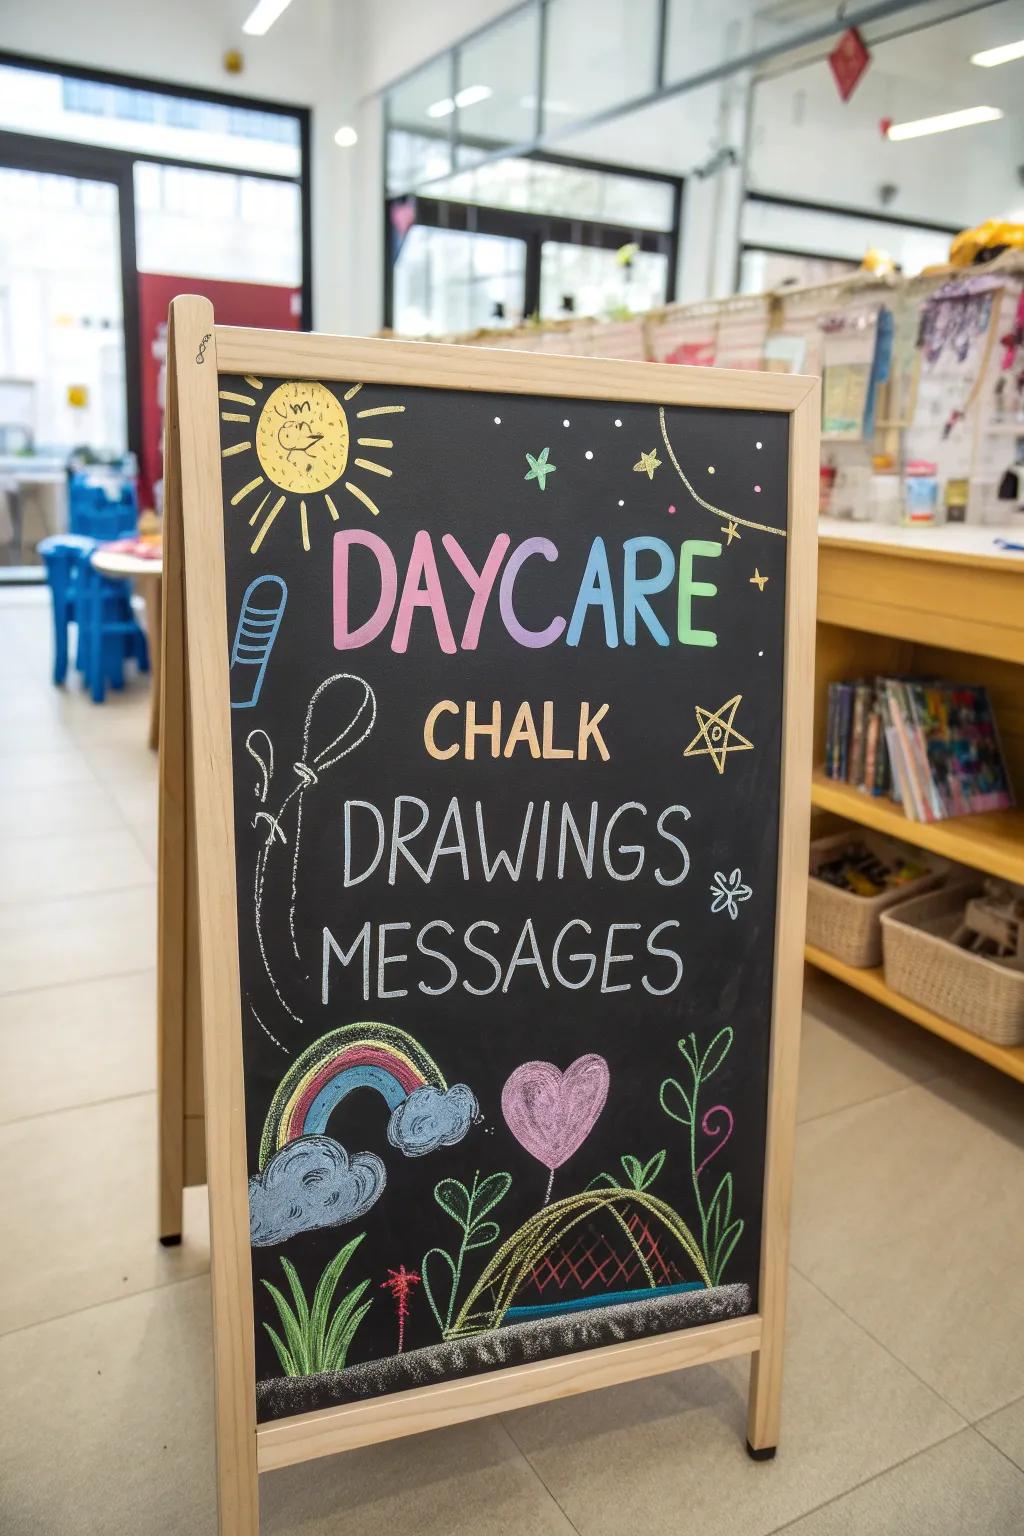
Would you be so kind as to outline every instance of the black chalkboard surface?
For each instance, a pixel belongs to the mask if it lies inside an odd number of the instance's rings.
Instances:
[[[263,1421],[757,1311],[776,913],[790,440],[788,413],[229,375],[219,376],[237,893],[258,1416]]]

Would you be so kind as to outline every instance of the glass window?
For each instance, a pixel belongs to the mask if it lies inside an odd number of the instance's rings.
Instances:
[[[549,0],[546,10],[547,26],[545,54],[544,123],[546,132],[655,90],[658,6],[657,0]]]
[[[636,252],[626,264],[618,251],[545,240],[541,256],[541,319],[553,319],[572,314],[611,316],[625,312],[636,313],[664,303],[667,295],[668,258],[659,252]]]
[[[926,266],[947,261],[951,235],[940,230],[930,230],[843,212],[767,201],[752,197],[745,202],[741,218],[741,238],[744,245],[757,249],[773,249],[859,264],[868,250],[874,248],[887,252],[907,276],[914,276]]]
[[[70,141],[298,177],[302,171],[299,120],[292,116],[69,77],[38,70],[0,64],[0,128]]]
[[[387,118],[389,127],[407,130],[447,144],[452,126],[450,120],[455,110],[452,94],[452,74],[451,55],[445,54],[397,84],[387,95]],[[446,159],[445,168],[450,169],[450,160]]]
[[[511,157],[457,172],[428,189],[433,196],[452,201],[622,225],[628,228],[667,233],[673,229],[675,192],[672,183],[531,158]]]
[[[301,286],[301,213],[299,185],[235,174],[138,162],[135,167],[137,262],[139,271],[264,283],[295,287]]]
[[[447,175],[451,168],[450,144],[447,137],[440,138],[435,135],[422,134],[394,127],[387,133],[387,195],[400,195],[413,190],[423,184]]]
[[[669,0],[666,34],[665,75],[666,83],[677,83],[724,64],[731,57],[741,56],[753,47],[754,12],[760,8],[749,0]]]
[[[522,240],[414,225],[405,240],[394,268],[394,329],[401,334],[415,336],[459,333],[502,322],[515,323],[521,320],[525,278],[526,245]]]
[[[458,49],[456,103],[458,111],[458,136],[471,142],[485,140],[491,151],[504,143],[511,145],[526,143],[534,138],[537,126],[536,76],[538,53],[538,10],[529,6]]]
[[[119,455],[126,449],[124,354],[118,196],[113,184],[27,170],[0,167],[0,373],[0,568],[36,566],[35,545],[46,535],[62,531],[65,525],[65,463],[69,450],[83,444]]]

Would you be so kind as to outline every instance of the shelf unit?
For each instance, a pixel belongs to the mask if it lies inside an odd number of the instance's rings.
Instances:
[[[902,1014],[917,1024],[1024,1083],[1024,1047],[1006,1048],[991,1043],[894,992],[885,982],[882,968],[857,968],[809,944],[805,950],[806,959],[810,964],[842,981],[867,996]]]
[[[943,858],[975,868],[989,874],[1024,885],[1024,810],[1016,809],[978,814],[929,823],[917,822],[907,817],[901,807],[886,797],[870,796],[847,784],[828,779],[822,769],[815,769],[812,782],[812,803],[816,807],[925,849]]]
[[[860,529],[856,539],[837,534],[820,539],[815,696],[815,762],[824,761],[828,682],[862,675],[919,673],[984,684],[989,689],[1010,771],[1019,793],[1024,795],[1024,560],[1008,561],[957,548],[954,537],[944,541],[940,529],[918,547],[886,542],[881,529],[876,543],[866,542]],[[888,797],[872,797],[849,785],[828,779],[819,767],[812,776],[812,803],[823,830],[842,821],[868,827],[970,868],[1024,885],[1024,809],[1014,809],[929,823],[914,822]],[[1024,1048],[997,1047],[891,990],[881,968],[857,969],[815,947],[807,946],[806,961],[1019,1081],[1024,1082]]]

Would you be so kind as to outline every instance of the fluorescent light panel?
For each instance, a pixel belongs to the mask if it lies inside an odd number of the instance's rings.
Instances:
[[[993,122],[1002,119],[1002,110],[988,106],[978,106],[926,118],[890,125],[886,136],[893,141],[901,141],[954,130],[959,128]]]
[[[264,36],[290,4],[290,0],[257,0],[257,3],[242,25],[243,33],[254,36]]]
[[[426,108],[426,116],[437,119],[451,115],[456,107],[463,108],[473,106],[491,98],[493,92],[491,88],[484,85],[470,85],[458,91],[454,99],[447,97],[433,103]]]
[[[970,56],[970,63],[985,68],[995,67],[1024,57],[1024,38],[1017,41],[981,51]]]

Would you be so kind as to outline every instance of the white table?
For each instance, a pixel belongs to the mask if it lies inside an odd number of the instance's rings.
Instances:
[[[100,573],[117,578],[130,578],[138,584],[146,605],[147,632],[151,672],[151,701],[149,735],[149,744],[155,751],[159,744],[160,692],[162,635],[162,558],[148,558],[106,549],[101,545],[91,557],[91,563]]]

